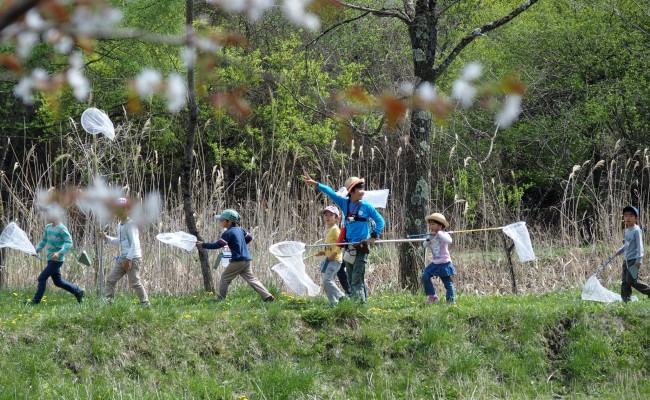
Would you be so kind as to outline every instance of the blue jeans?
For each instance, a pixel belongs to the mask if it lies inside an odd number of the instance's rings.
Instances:
[[[422,283],[424,287],[425,293],[427,296],[436,295],[436,290],[432,283],[432,278],[435,276],[439,276],[446,290],[446,302],[453,302],[455,299],[455,292],[451,276],[442,276],[436,275],[436,264],[430,264],[424,271],[421,278]]]
[[[81,289],[75,285],[62,279],[60,268],[64,262],[60,262],[49,260],[45,269],[41,273],[38,278],[38,286],[37,291],[33,298],[32,303],[40,303],[45,292],[48,278],[52,278],[54,285],[67,291],[76,296],[81,293]]]

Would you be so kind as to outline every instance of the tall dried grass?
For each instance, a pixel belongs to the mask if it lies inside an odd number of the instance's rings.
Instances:
[[[392,190],[388,208],[382,211],[387,223],[384,238],[398,238],[402,236],[403,206],[408,198],[403,185],[407,173],[400,162],[401,145],[394,135],[384,140],[381,146],[353,142],[351,146],[333,142],[330,148],[315,149],[319,160],[307,162],[280,148],[274,150],[269,159],[259,160],[266,153],[257,148],[256,157],[264,169],[243,172],[233,179],[227,179],[221,165],[213,165],[209,149],[197,148],[193,188],[193,198],[199,228],[205,238],[216,240],[220,232],[212,216],[225,207],[238,209],[243,216],[243,226],[254,231],[256,238],[252,246],[255,270],[261,279],[284,290],[281,279],[269,269],[276,262],[266,249],[273,243],[285,240],[297,240],[312,244],[324,236],[319,211],[327,202],[324,196],[303,184],[300,179],[306,165],[325,183],[337,187],[350,175],[366,176],[370,190],[387,187]],[[5,216],[19,224],[36,243],[44,227],[44,220],[34,208],[33,201],[38,188],[85,186],[92,175],[93,151],[97,153],[100,173],[109,182],[122,186],[129,195],[137,198],[152,190],[159,190],[166,202],[159,224],[141,232],[144,254],[144,276],[150,291],[184,295],[203,288],[198,256],[165,245],[155,240],[156,233],[185,230],[179,177],[167,172],[181,160],[163,158],[149,144],[153,134],[149,122],[138,125],[127,120],[119,129],[116,141],[99,140],[99,149],[93,148],[93,139],[72,123],[57,145],[32,143],[30,148],[17,152],[28,156],[15,162],[13,174],[2,176],[7,192]],[[521,293],[538,293],[579,286],[620,243],[622,235],[620,212],[624,204],[635,203],[646,213],[649,209],[648,172],[650,165],[646,148],[625,161],[619,156],[575,166],[567,175],[563,200],[558,208],[559,226],[547,226],[543,223],[529,224],[533,245],[539,258],[536,262],[514,265]],[[483,294],[509,292],[511,286],[501,232],[456,235],[452,253],[458,274],[456,285],[461,292]],[[481,221],[467,221],[461,192],[450,196],[443,183],[467,166],[467,161],[445,166],[435,164],[431,210],[443,210],[453,223],[453,229],[475,228],[477,224],[497,226],[505,220],[528,217],[522,210],[504,210],[499,202],[499,179],[482,175]],[[371,290],[398,286],[398,260],[395,245],[376,246],[370,260],[368,282]],[[6,251],[4,281],[8,288],[33,286],[42,264],[16,251]],[[67,222],[75,240],[75,247],[97,255],[93,223],[76,210],[70,210]],[[79,265],[72,258],[66,262],[64,276],[88,289],[96,285],[97,270]],[[308,271],[315,281],[320,281],[316,258],[308,260]],[[603,276],[605,284],[619,280],[617,269],[611,267]],[[117,249],[106,248],[103,267],[109,268]]]

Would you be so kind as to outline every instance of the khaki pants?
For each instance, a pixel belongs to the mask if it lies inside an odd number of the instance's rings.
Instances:
[[[221,299],[225,299],[227,294],[228,288],[230,284],[237,276],[241,276],[245,281],[257,291],[263,300],[265,300],[273,295],[269,292],[265,287],[253,273],[251,266],[251,261],[231,261],[227,267],[222,272],[219,285],[219,293],[217,297]]]
[[[129,271],[125,271],[124,264],[125,258],[119,256],[118,260],[110,271],[107,280],[106,295],[107,299],[112,300],[114,296],[115,287],[118,281],[126,275],[128,276],[129,284],[136,292],[142,304],[147,304],[149,303],[146,291],[141,281],[140,272],[142,261],[141,257],[131,260],[130,265],[131,267]]]

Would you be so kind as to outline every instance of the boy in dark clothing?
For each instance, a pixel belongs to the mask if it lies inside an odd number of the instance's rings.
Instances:
[[[637,208],[632,206],[628,206],[623,209],[623,217],[626,227],[624,238],[624,246],[617,251],[617,255],[623,254],[624,256],[622,271],[621,298],[625,303],[630,301],[633,288],[650,297],[650,286],[644,283],[638,281],[638,275],[644,253],[644,251],[641,228],[637,225],[639,218],[639,212]]]
[[[228,209],[224,211],[216,217],[222,227],[226,230],[217,242],[212,243],[196,242],[197,247],[207,249],[219,249],[227,245],[231,251],[232,257],[230,263],[224,270],[221,275],[217,300],[222,300],[226,298],[229,285],[239,275],[260,294],[261,298],[265,301],[275,301],[274,297],[265,287],[253,273],[251,265],[252,258],[248,249],[247,244],[254,238],[238,226],[240,216],[236,211]]]

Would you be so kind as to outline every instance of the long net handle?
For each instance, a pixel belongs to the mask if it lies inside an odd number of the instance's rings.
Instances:
[[[408,239],[396,239],[376,240],[373,244],[392,243],[399,243],[416,242],[420,242],[426,240],[423,238],[412,238]],[[345,242],[343,243],[325,243],[309,245],[304,246],[307,248],[316,247],[330,246],[345,245],[355,245],[361,242]]]
[[[483,228],[467,230],[460,230],[447,232],[451,234],[456,233],[464,233],[475,232],[486,231],[501,230],[505,227],[494,227],[490,228]]]
[[[476,229],[464,230],[448,231],[447,233],[451,234],[460,233],[468,233],[473,232],[488,231],[501,230],[505,228],[503,227],[493,227],[489,228],[480,228]],[[406,236],[409,238],[424,237],[431,235],[428,233],[424,233],[426,234],[414,234]]]

